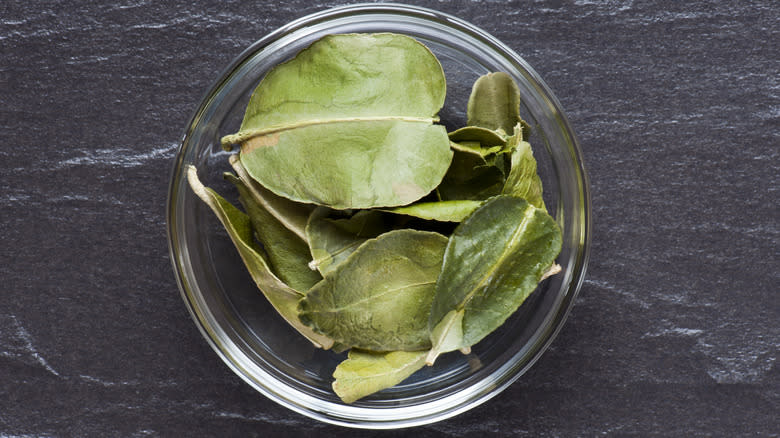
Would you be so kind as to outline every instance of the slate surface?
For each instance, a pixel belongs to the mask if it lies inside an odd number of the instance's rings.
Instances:
[[[554,89],[578,134],[591,180],[594,211],[593,247],[588,276],[566,326],[538,363],[514,385],[491,401],[450,420],[414,430],[415,436],[777,436],[780,431],[780,374],[777,363],[780,337],[778,230],[778,173],[780,113],[780,8],[776,1],[708,2],[587,0],[425,2],[416,3],[455,14],[489,31],[525,57]],[[254,40],[291,20],[344,2],[273,1],[97,2],[6,0],[0,3],[0,310],[0,437],[84,436],[405,436],[408,432],[361,432],[318,423],[270,402],[232,374],[201,337],[179,297],[168,255],[164,217],[169,172],[182,130],[203,93],[227,63]]]

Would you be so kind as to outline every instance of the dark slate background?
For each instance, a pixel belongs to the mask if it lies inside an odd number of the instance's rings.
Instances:
[[[591,180],[594,221],[592,255],[586,280],[565,328],[535,367],[496,399],[450,420],[413,430],[416,436],[779,436],[780,424],[778,229],[778,171],[780,119],[780,7],[776,1],[568,0],[502,1],[418,2],[460,16],[497,36],[529,61],[554,89],[580,138]],[[270,402],[232,374],[201,337],[180,298],[167,252],[165,209],[169,172],[185,125],[206,89],[230,61],[253,41],[294,18],[343,3],[327,1],[171,1],[121,0],[112,2],[3,0],[0,4],[0,432],[0,437],[75,436],[400,436],[406,432],[358,432],[316,422]]]

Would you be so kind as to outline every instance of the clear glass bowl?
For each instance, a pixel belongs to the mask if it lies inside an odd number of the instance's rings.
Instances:
[[[538,359],[561,327],[583,280],[588,255],[590,226],[588,185],[577,142],[558,102],[544,82],[521,57],[489,34],[455,17],[419,7],[373,4],[348,6],[317,13],[291,23],[256,42],[230,65],[203,99],[186,130],[171,176],[168,204],[168,233],[171,257],[182,296],[204,337],[233,371],[267,397],[295,411],[321,421],[348,426],[370,428],[398,428],[424,424],[448,418],[490,399],[517,379]],[[204,183],[235,203],[235,190],[221,178],[223,172],[231,169],[219,144],[220,137],[238,130],[248,98],[261,78],[274,66],[294,56],[300,50],[329,33],[390,32],[411,35],[428,46],[442,63],[448,83],[447,99],[440,117],[449,130],[465,125],[466,104],[473,80],[490,71],[503,71],[513,76],[521,89],[523,118],[534,128],[530,138],[542,177],[546,205],[563,229],[563,248],[558,260],[564,272],[544,281],[537,290],[502,327],[473,347],[469,356],[454,352],[441,356],[433,367],[426,367],[401,384],[346,406],[331,390],[332,372],[345,355],[316,349],[286,324],[258,292],[224,230],[207,206],[194,195],[186,182],[185,165],[195,164]]]

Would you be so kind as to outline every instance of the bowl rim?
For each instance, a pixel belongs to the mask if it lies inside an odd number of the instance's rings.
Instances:
[[[395,3],[361,3],[322,10],[291,21],[256,41],[240,53],[220,74],[203,95],[188,122],[180,139],[178,151],[173,163],[167,201],[166,226],[170,257],[180,294],[191,316],[202,335],[224,363],[239,377],[268,398],[294,411],[313,419],[336,425],[369,429],[389,429],[424,425],[450,418],[485,402],[502,392],[533,366],[557,336],[570,312],[584,279],[590,254],[592,226],[592,214],[589,183],[578,141],[558,100],[544,81],[530,65],[510,48],[482,29],[452,15],[424,7]],[[226,82],[234,70],[268,45],[286,35],[313,24],[350,16],[366,14],[406,15],[442,23],[485,44],[525,70],[541,89],[541,93],[550,103],[569,142],[576,167],[581,215],[578,226],[580,233],[579,245],[574,248],[571,271],[575,274],[561,289],[566,291],[552,318],[548,318],[543,325],[544,330],[539,337],[542,341],[535,344],[528,359],[520,368],[511,369],[505,363],[490,375],[500,374],[499,384],[481,388],[476,395],[471,390],[449,395],[440,400],[455,400],[455,404],[442,410],[439,402],[433,408],[423,409],[426,404],[405,408],[405,412],[416,413],[413,417],[368,419],[359,412],[377,411],[370,408],[349,406],[346,410],[354,411],[353,415],[335,416],[320,409],[313,409],[288,398],[250,378],[241,364],[215,340],[213,329],[205,323],[206,315],[192,302],[188,281],[179,263],[181,256],[174,225],[176,212],[175,200],[182,178],[177,177],[183,166],[188,134],[209,102],[209,98]]]

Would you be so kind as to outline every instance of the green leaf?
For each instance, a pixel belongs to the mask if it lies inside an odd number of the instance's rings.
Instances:
[[[432,347],[426,361],[431,365],[439,354],[457,349],[466,349],[479,341],[501,325],[535,289],[539,282],[551,268],[561,248],[561,232],[555,221],[544,211],[519,198],[502,195],[490,199],[457,227],[448,243],[429,319],[432,336]]]
[[[481,152],[462,147],[455,150],[451,165],[437,190],[440,198],[445,201],[454,200],[464,200],[481,201],[500,193],[504,185],[505,177],[503,169],[488,162]]]
[[[443,126],[433,124],[444,101],[446,84],[441,65],[429,50],[411,37],[386,33],[334,35],[327,36],[302,51],[293,59],[274,68],[261,82],[251,97],[239,133],[222,138],[223,144],[241,142],[241,161],[250,175],[262,185],[278,195],[296,201],[324,205],[339,209],[380,207],[406,205],[419,199],[434,189],[444,176],[452,157],[446,132]]]
[[[384,220],[382,213],[374,210],[362,210],[350,217],[341,219],[326,217],[332,210],[324,207],[320,207],[311,214],[306,230],[310,253],[313,259],[307,266],[311,269],[317,269],[322,275],[326,275],[342,262],[364,242],[381,234],[389,229]]]
[[[510,138],[509,143],[514,150],[511,156],[511,169],[504,186],[502,190],[502,194],[510,195],[523,198],[536,207],[547,211],[542,196],[542,183],[537,171],[537,163],[533,155],[530,143],[521,140],[522,134],[522,129],[519,123],[515,130],[516,134]]]
[[[333,340],[313,331],[299,321],[297,307],[302,294],[290,287],[274,275],[262,255],[262,249],[258,247],[253,238],[250,218],[212,190],[204,186],[198,178],[196,168],[188,165],[187,175],[190,186],[195,194],[209,206],[223,225],[237,249],[251,276],[260,290],[276,310],[291,326],[308,339],[316,346],[326,349],[333,345]]]
[[[285,283],[297,291],[304,293],[308,290],[322,278],[317,271],[313,271],[306,266],[310,259],[308,245],[295,234],[283,225],[253,198],[248,187],[241,179],[227,172],[224,177],[230,182],[235,185],[239,192],[239,200],[249,216],[255,236],[263,246],[268,256],[273,272]]]
[[[492,147],[505,145],[507,140],[506,136],[507,134],[483,127],[479,126],[466,126],[449,133],[448,134],[450,141],[455,143],[472,142],[477,142],[481,148],[487,149]]]
[[[396,351],[384,353],[379,353],[352,349],[348,354],[348,359],[340,363],[333,374],[335,380],[332,385],[334,392],[346,403],[351,403],[366,396],[395,385],[406,379],[425,365],[426,350],[409,352],[401,351]]]
[[[396,214],[406,215],[428,220],[448,222],[459,222],[464,219],[481,205],[481,201],[465,200],[455,200],[451,201],[423,202],[401,207],[397,207],[390,209],[382,209],[384,211]]]
[[[519,111],[520,97],[519,89],[511,76],[502,72],[489,73],[480,77],[473,85],[467,108],[467,124],[471,126],[478,126],[494,130],[503,130],[508,136],[512,133],[513,129],[520,119]]]
[[[229,162],[249,192],[255,203],[261,206],[272,215],[286,228],[303,240],[306,241],[305,229],[308,219],[315,206],[308,204],[303,204],[291,201],[285,198],[280,197],[263,187],[251,178],[244,167],[241,163],[238,155],[230,155]]]
[[[332,272],[328,273],[323,280],[311,289],[300,303],[300,320],[315,330],[341,343],[355,347],[374,351],[417,350],[429,347],[428,315],[436,281],[439,274],[447,238],[437,233],[404,229],[388,232],[365,242]]]

